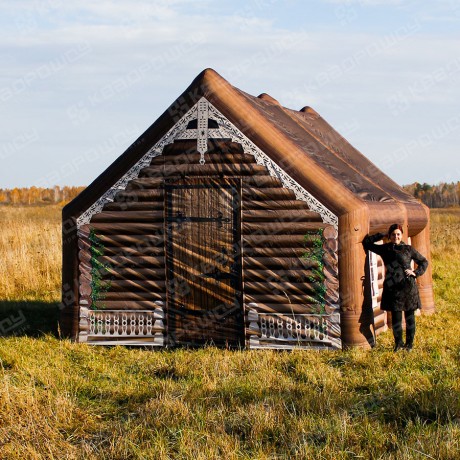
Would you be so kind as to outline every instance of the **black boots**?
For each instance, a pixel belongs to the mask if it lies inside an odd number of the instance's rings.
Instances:
[[[410,311],[412,312],[406,312],[405,314],[406,328],[406,342],[405,349],[410,352],[412,350],[415,334],[416,328],[414,311]]]
[[[393,332],[395,343],[394,349],[393,351],[395,352],[399,350],[404,348],[403,336],[403,332],[401,327],[400,327],[393,328]]]
[[[406,325],[406,344],[404,345],[403,339],[402,316],[402,312],[393,312],[391,317],[392,321],[392,326],[395,343],[394,352],[403,349],[410,352],[413,347],[413,343],[415,335],[415,320],[414,311],[407,311],[404,313]]]
[[[412,351],[414,338],[415,334],[415,329],[409,330],[406,329],[406,341],[405,348],[408,352]]]

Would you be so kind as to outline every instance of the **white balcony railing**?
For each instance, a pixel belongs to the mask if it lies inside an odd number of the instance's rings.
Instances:
[[[303,314],[287,314],[258,312],[253,308],[247,308],[247,318],[249,341],[249,348],[273,348],[284,349],[307,348],[341,348],[340,331],[340,318],[339,314],[325,315]]]
[[[94,344],[111,344],[163,346],[165,337],[164,312],[162,305],[158,301],[158,307],[154,310],[149,311],[143,310],[132,310],[128,311],[112,310],[92,310],[85,307],[81,307],[80,312],[80,328],[79,341]]]

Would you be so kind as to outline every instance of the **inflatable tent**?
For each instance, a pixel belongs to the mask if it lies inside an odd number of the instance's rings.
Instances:
[[[306,106],[299,111],[287,109],[267,94],[252,96],[236,88],[211,69],[204,70],[145,133],[140,136],[108,169],[63,209],[63,286],[60,325],[62,333],[80,342],[103,345],[118,344],[159,347],[212,345],[230,347],[293,349],[298,348],[340,348],[346,346],[372,346],[376,335],[387,327],[386,313],[378,309],[384,269],[377,256],[365,253],[361,243],[366,234],[385,230],[394,222],[402,223],[413,247],[426,256],[430,254],[428,209],[395,183],[337,133],[318,113]],[[418,281],[424,312],[435,311],[430,268]]]

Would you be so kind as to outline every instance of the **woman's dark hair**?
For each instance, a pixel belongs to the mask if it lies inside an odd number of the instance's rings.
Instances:
[[[389,236],[397,229],[399,229],[403,234],[403,229],[401,225],[395,223],[390,226],[388,232],[388,236]]]

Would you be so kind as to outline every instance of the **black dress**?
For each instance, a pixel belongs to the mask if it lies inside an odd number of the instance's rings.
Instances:
[[[366,250],[370,250],[382,257],[386,270],[381,305],[381,309],[387,311],[406,311],[415,310],[421,307],[420,298],[416,281],[414,277],[405,275],[405,270],[411,268],[411,261],[414,260],[418,267],[414,271],[417,277],[422,275],[426,270],[428,263],[427,259],[409,245],[403,243],[397,244],[389,243],[381,245],[374,244],[374,242],[381,240],[385,235],[383,232],[375,235],[366,237],[363,242],[363,245]]]

